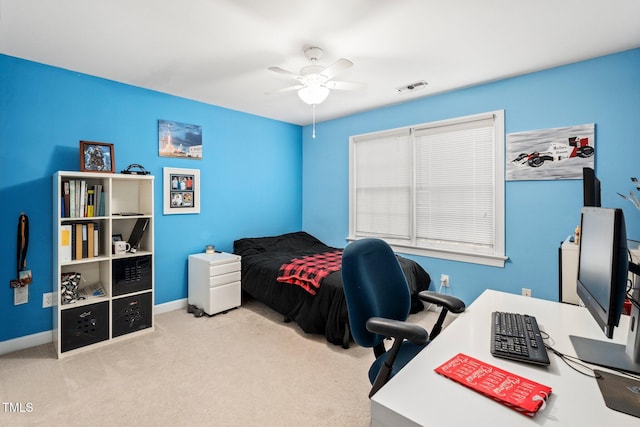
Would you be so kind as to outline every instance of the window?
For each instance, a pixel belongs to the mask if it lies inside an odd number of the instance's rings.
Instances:
[[[504,252],[504,111],[489,113],[350,137],[350,210],[349,240],[370,237],[382,238],[400,252],[503,267],[506,259]]]

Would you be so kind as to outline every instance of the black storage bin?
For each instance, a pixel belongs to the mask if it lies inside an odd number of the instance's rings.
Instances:
[[[113,337],[119,336],[147,328],[152,327],[152,293],[145,293],[112,300],[112,333]]]
[[[140,291],[151,289],[152,285],[152,255],[145,255],[145,256],[121,258],[113,260],[112,267],[112,290],[113,296],[117,296]]]
[[[109,305],[107,301],[98,303],[69,309],[62,310],[61,315],[61,351],[64,352],[109,339]]]

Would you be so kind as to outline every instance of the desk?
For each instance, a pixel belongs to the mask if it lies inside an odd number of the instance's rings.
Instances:
[[[388,427],[425,425],[444,426],[499,426],[534,425],[557,426],[638,426],[640,422],[638,418],[614,411],[606,407],[595,379],[577,373],[556,356],[550,353],[551,366],[542,367],[495,358],[490,353],[491,312],[500,310],[532,315],[537,318],[540,328],[551,336],[549,343],[560,352],[576,356],[568,334],[603,340],[607,339],[585,308],[571,305],[487,290],[448,326],[425,350],[420,353],[371,398],[371,425]],[[531,419],[435,373],[433,369],[460,352],[552,387],[552,392],[545,409]],[[616,328],[613,342],[626,343],[628,317],[624,315],[620,327]]]

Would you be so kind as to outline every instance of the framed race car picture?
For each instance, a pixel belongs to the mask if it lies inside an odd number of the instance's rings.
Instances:
[[[585,124],[576,126],[511,133],[506,136],[506,181],[527,180],[541,180],[582,179],[582,171],[584,167],[594,168],[595,150],[595,124]]]

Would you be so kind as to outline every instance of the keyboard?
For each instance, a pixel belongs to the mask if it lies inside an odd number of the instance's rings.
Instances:
[[[523,362],[540,365],[549,365],[550,361],[540,333],[536,318],[533,316],[504,312],[492,312],[491,340],[491,352],[493,356]]]

